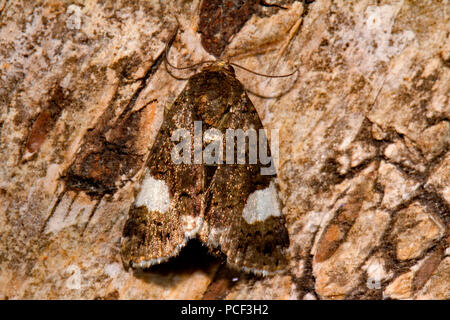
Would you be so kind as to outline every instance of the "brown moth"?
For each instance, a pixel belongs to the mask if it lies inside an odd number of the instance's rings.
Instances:
[[[239,156],[238,144],[231,140],[224,146],[210,137],[221,133],[225,135],[229,129],[240,129],[245,132],[253,128],[260,137],[263,127],[261,121],[243,86],[236,78],[233,68],[227,64],[220,62],[207,67],[189,79],[185,88],[165,115],[163,123],[151,149],[140,186],[136,189],[136,198],[124,227],[121,245],[122,260],[125,267],[143,269],[164,262],[177,255],[190,239],[197,238],[214,253],[220,250],[226,257],[228,266],[259,275],[265,275],[281,271],[287,266],[286,251],[289,245],[289,238],[277,193],[275,173],[270,175],[262,174],[262,169],[267,163],[250,161],[250,141],[245,150],[245,164],[236,160]],[[174,161],[174,154],[179,155],[179,129],[187,136],[189,146],[194,145],[193,153],[185,155],[184,162]],[[218,158],[212,163],[201,161],[203,156],[212,149],[219,153],[226,149],[227,161]],[[198,130],[203,138],[202,142],[195,137]]]

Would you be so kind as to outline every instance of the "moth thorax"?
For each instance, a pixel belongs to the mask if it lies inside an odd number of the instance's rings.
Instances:
[[[224,71],[230,73],[234,78],[235,74],[235,70],[234,69],[229,63],[222,60],[218,60],[211,65],[205,68],[204,70],[213,71]]]
[[[212,99],[207,95],[209,94],[205,94],[200,97],[198,107],[198,112],[204,122],[209,125],[213,125],[217,123],[225,114],[228,108],[227,104],[222,101],[218,101],[217,99]]]

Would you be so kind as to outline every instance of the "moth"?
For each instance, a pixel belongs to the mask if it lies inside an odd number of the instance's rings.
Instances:
[[[224,138],[230,130],[255,131],[260,139],[263,126],[256,110],[248,96],[244,87],[237,79],[232,66],[221,61],[206,67],[200,72],[190,77],[185,88],[167,112],[150,152],[140,185],[136,190],[135,201],[131,207],[124,228],[121,243],[121,256],[125,268],[144,269],[164,262],[177,255],[191,238],[198,238],[212,253],[223,252],[229,266],[252,274],[265,275],[283,271],[287,265],[286,251],[289,245],[289,238],[277,191],[276,174],[262,174],[268,163],[259,159],[250,161],[253,144],[247,143],[245,149],[239,150],[238,142],[224,145],[216,144],[215,136],[222,134]],[[179,155],[180,131],[187,137],[188,145],[202,148],[183,156],[185,161],[174,161],[174,153]],[[198,161],[213,146],[217,154],[225,150],[228,162],[213,154],[215,161]],[[244,155],[246,162],[237,160]],[[199,133],[203,140],[198,139]]]

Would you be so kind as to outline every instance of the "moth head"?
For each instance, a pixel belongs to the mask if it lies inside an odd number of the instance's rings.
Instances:
[[[235,76],[235,71],[234,69],[229,63],[222,60],[219,60],[204,68],[203,71],[223,71],[229,73],[234,76]]]

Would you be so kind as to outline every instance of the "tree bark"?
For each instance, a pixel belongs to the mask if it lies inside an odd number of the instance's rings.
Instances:
[[[1,0],[0,5],[0,227],[0,299],[41,298],[132,299],[450,299],[450,104],[450,8],[445,1],[422,2],[410,1],[271,1],[284,7],[262,6],[256,1],[246,7],[223,8],[216,21],[210,16],[219,9],[199,1],[23,1]],[[123,270],[120,257],[120,236],[148,153],[165,113],[187,83],[171,76],[164,66],[164,48],[175,35],[170,47],[169,60],[180,67],[217,57],[265,74],[286,74],[298,67],[298,77],[273,79],[237,70],[237,77],[250,92],[277,98],[264,98],[248,93],[267,129],[279,128],[278,182],[290,237],[289,268],[284,275],[262,278],[235,272],[194,244],[173,261],[141,274]],[[178,76],[192,73],[173,70]]]

